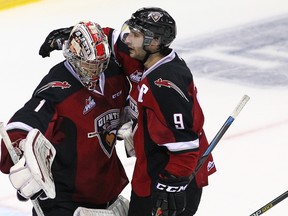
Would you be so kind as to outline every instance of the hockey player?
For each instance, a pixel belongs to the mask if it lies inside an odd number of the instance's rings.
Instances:
[[[13,115],[6,127],[9,136],[21,160],[13,166],[12,161],[3,142],[1,146],[1,159],[0,168],[2,172],[10,175],[10,181],[17,190],[19,199],[37,199],[45,216],[61,216],[86,215],[87,208],[96,209],[112,208],[114,212],[119,206],[111,208],[118,200],[118,196],[128,183],[128,178],[115,150],[116,132],[120,125],[130,86],[126,77],[119,66],[111,56],[107,38],[98,24],[86,20],[74,26],[63,48],[63,52],[66,60],[54,66],[42,80],[27,103]],[[24,162],[39,160],[36,154],[24,152],[28,149],[35,153],[34,142],[25,142],[32,139],[26,139],[28,134],[37,128],[47,139],[57,152],[49,160],[47,152],[38,152],[48,157],[41,157],[44,161],[40,161],[36,168]],[[128,205],[123,204],[117,215],[126,215]],[[52,187],[47,187],[45,179],[51,178],[55,184],[55,192]],[[36,169],[41,174],[48,170],[48,174],[39,180],[34,174]],[[32,215],[36,215],[34,209]]]
[[[136,126],[139,111],[139,120],[136,134],[134,141],[137,159],[132,182],[132,189],[129,212],[129,216],[142,216],[151,215],[152,209],[154,215],[172,215],[193,215],[197,210],[201,198],[202,188],[208,184],[208,176],[216,171],[212,155],[198,172],[195,179],[186,187],[190,174],[194,171],[197,161],[208,145],[203,127],[204,121],[204,115],[196,97],[198,91],[194,85],[192,75],[185,63],[169,46],[176,37],[176,24],[172,17],[164,10],[152,7],[139,10],[123,25],[120,38],[112,28],[104,28],[113,49],[113,53],[117,60],[123,67],[125,72],[132,84],[132,89],[130,95],[130,113]],[[50,52],[61,47],[62,42],[67,38],[67,32],[71,32],[69,28],[56,29],[50,33],[41,47],[39,54],[43,57],[49,56]],[[130,124],[124,133],[126,141],[131,144],[131,132],[129,133]],[[159,190],[165,186],[169,185],[170,192]],[[187,188],[183,191],[175,191],[175,187]],[[146,71],[144,77],[141,79],[144,65]],[[121,37],[125,43],[121,42]]]
[[[132,98],[137,98],[138,119],[133,138],[136,156],[136,162],[132,179],[132,191],[128,216],[142,216],[151,215],[156,216],[160,215],[169,216],[179,215],[184,216],[193,216],[196,212],[201,198],[202,187],[208,185],[208,172],[216,171],[214,165],[202,167],[200,175],[190,183],[190,176],[195,170],[199,158],[207,147],[208,143],[203,130],[204,116],[197,99],[197,89],[194,83],[192,74],[184,61],[179,57],[175,51],[169,48],[176,36],[176,25],[174,19],[162,8],[143,8],[136,11],[124,25],[121,34],[130,52],[131,57],[144,63],[145,71],[138,85],[138,91],[131,92],[136,95]]]

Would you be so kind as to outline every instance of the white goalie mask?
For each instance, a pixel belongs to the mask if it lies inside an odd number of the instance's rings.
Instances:
[[[96,82],[99,78],[99,75],[107,68],[109,61],[111,52],[109,46],[107,37],[102,30],[101,26],[96,23],[88,21],[83,21],[75,25],[71,32],[69,37],[67,41],[65,41],[63,48],[63,53],[65,57],[73,67],[80,79],[84,86],[90,90],[94,90]]]

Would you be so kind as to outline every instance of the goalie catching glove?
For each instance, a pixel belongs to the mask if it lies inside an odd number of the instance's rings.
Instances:
[[[36,199],[40,194],[42,199],[49,198],[53,199],[56,195],[55,191],[55,187],[51,171],[51,167],[56,154],[56,152],[53,146],[42,134],[38,129],[32,129],[28,134],[25,140],[21,141],[24,146],[24,155],[12,168],[11,166],[9,177],[10,181],[21,197],[27,199]]]
[[[160,176],[156,184],[156,187],[152,194],[152,199],[153,205],[152,216],[176,216],[180,214],[185,210],[186,204],[186,195],[185,190],[189,183],[189,177],[176,177],[166,172],[165,174]]]
[[[62,46],[65,40],[67,40],[69,37],[73,27],[69,27],[67,28],[62,28],[54,30],[53,31],[49,33],[44,42],[41,46],[39,52],[39,56],[40,54],[43,58],[45,57],[49,57],[51,52],[54,50],[62,50]]]

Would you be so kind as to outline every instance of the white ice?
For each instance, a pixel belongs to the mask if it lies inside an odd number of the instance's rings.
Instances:
[[[53,65],[64,59],[61,52],[52,53],[50,58],[43,59],[38,54],[39,48],[47,34],[53,29],[72,25],[81,20],[93,20],[104,26],[108,26],[120,29],[123,22],[137,9],[144,6],[158,6],[167,10],[176,20],[178,27],[178,37],[173,45],[175,48],[186,41],[211,35],[218,32],[255,22],[271,19],[288,14],[288,0],[201,0],[179,1],[165,0],[140,0],[136,1],[128,0],[112,0],[108,1],[90,0],[42,0],[42,1],[8,10],[0,11],[0,22],[1,26],[0,41],[1,76],[0,83],[1,100],[0,107],[0,121],[6,123],[9,119],[30,97],[34,89],[41,79]],[[288,85],[280,88],[276,86],[259,86],[247,85],[238,82],[216,79],[212,77],[194,74],[195,82],[198,87],[200,100],[206,116],[205,129],[210,142],[244,94],[250,95],[251,99],[229,129],[213,152],[214,158],[218,171],[210,177],[209,186],[204,188],[202,200],[197,213],[198,216],[247,216],[266,204],[287,190],[288,174],[288,140]],[[31,207],[31,202],[20,203],[15,196],[15,191],[8,180],[8,176],[0,173],[0,216],[25,216],[30,215]],[[264,214],[268,216],[282,216],[288,214],[288,199],[282,201]],[[127,159],[124,155],[123,143],[119,143],[117,149],[130,178],[132,174],[134,159]],[[273,49],[265,49],[266,54],[280,56],[288,61],[287,45],[281,52]],[[129,199],[130,185],[122,193]],[[185,52],[185,58],[195,58],[194,54]],[[238,64],[245,64],[242,58],[237,58]],[[268,63],[262,67],[273,67],[273,62]],[[207,50],[202,55],[215,55]],[[288,63],[282,66],[287,69],[286,78],[288,73]],[[217,57],[225,61],[225,55]],[[256,63],[252,61],[247,61],[247,65]]]

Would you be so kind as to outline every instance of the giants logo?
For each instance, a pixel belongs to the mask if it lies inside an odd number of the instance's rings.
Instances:
[[[110,158],[111,156],[116,143],[116,139],[117,127],[119,126],[120,122],[120,110],[118,109],[113,109],[107,111],[101,115],[97,117],[94,121],[95,131],[93,132],[88,133],[88,138],[92,138],[96,136],[97,136],[98,139],[101,146],[101,147],[106,155]]]

